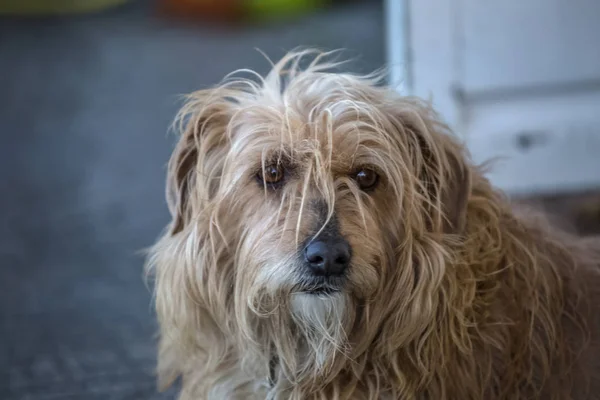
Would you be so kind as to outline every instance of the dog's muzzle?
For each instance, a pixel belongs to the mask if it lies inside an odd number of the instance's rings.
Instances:
[[[304,262],[303,280],[305,284],[303,286],[302,291],[313,294],[331,294],[341,290],[346,280],[347,271],[350,265],[352,254],[350,245],[340,234],[334,235],[325,235],[309,242],[304,248],[303,254]]]

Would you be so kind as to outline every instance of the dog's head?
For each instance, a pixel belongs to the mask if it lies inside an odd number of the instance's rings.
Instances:
[[[263,80],[235,80],[192,94],[181,114],[183,133],[170,163],[168,188],[173,219],[170,229],[155,249],[154,260],[157,282],[157,306],[164,330],[186,331],[185,336],[226,354],[231,343],[265,355],[265,362],[274,351],[287,375],[314,374],[333,363],[338,352],[362,351],[381,335],[395,336],[392,346],[419,339],[429,328],[436,311],[436,294],[444,274],[446,251],[442,243],[463,230],[470,179],[462,151],[429,107],[417,100],[404,98],[389,89],[377,86],[374,78],[327,72],[331,65],[318,59],[302,70],[298,65],[305,53],[293,53],[281,60]],[[219,347],[220,337],[229,337],[230,345]]]

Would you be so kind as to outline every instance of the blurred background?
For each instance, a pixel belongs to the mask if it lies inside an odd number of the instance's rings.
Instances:
[[[179,106],[179,95],[217,83],[224,75],[241,67],[267,73],[269,64],[256,48],[275,60],[298,45],[344,50],[353,60],[343,68],[355,72],[368,72],[387,64],[390,68],[390,83],[401,92],[430,98],[445,118],[467,142],[476,161],[504,157],[490,173],[491,179],[519,201],[539,203],[581,233],[600,232],[600,49],[600,3],[594,0],[543,0],[487,2],[472,0],[159,0],[0,0],[0,399],[174,399],[174,391],[156,395],[153,373],[156,329],[151,303],[151,293],[142,280],[143,257],[139,252],[153,243],[169,219],[164,197],[165,166],[175,141],[166,131]]]

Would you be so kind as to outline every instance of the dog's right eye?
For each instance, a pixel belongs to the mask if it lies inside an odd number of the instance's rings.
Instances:
[[[361,190],[368,191],[374,189],[377,185],[379,181],[379,176],[373,169],[364,168],[356,173],[354,178]]]
[[[276,184],[281,182],[284,176],[284,171],[283,166],[279,163],[267,166],[257,174],[257,178],[261,181],[267,184],[272,185]]]

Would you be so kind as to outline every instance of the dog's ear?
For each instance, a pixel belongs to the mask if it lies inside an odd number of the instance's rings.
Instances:
[[[407,123],[406,128],[407,133],[412,134],[417,147],[412,151],[416,160],[417,170],[423,194],[427,202],[426,207],[429,229],[446,233],[460,234],[464,229],[466,222],[468,201],[471,191],[471,173],[463,147],[452,135],[448,129],[434,118],[428,115],[427,118],[420,119],[419,123]]]
[[[203,98],[207,95],[199,91],[196,98],[189,102],[180,113],[182,118],[187,118],[187,122],[169,162],[167,181],[168,203],[173,218],[170,229],[172,235],[182,231],[197,211],[203,208],[205,202],[213,196],[218,183],[225,155],[225,131],[228,120],[227,116],[228,108],[226,101],[215,101],[210,104],[204,104]]]
[[[191,132],[185,132],[180,139],[174,151],[169,165],[168,182],[167,186],[169,190],[169,202],[173,219],[170,229],[170,234],[175,234],[181,231],[186,223],[191,217],[191,208],[189,203],[190,189],[194,186],[194,182],[196,178],[194,172],[197,166],[198,158],[198,150],[195,145]]]
[[[446,233],[462,233],[466,225],[468,201],[471,191],[471,174],[470,170],[466,164],[462,153],[455,151],[458,149],[451,149],[445,148],[445,164],[448,169],[445,175],[445,182],[441,189],[441,195],[443,211],[444,212],[443,229]]]

